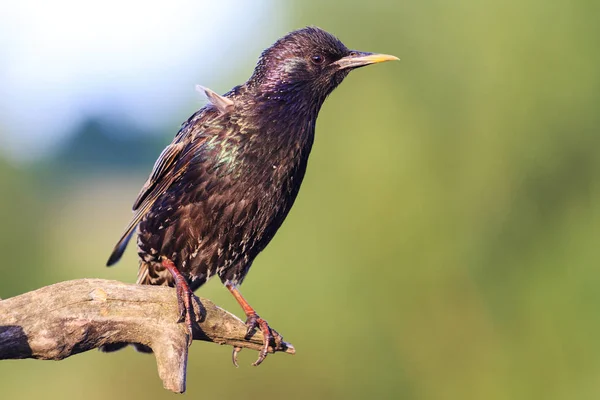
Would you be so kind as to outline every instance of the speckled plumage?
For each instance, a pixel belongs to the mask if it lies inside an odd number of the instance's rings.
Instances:
[[[224,95],[235,103],[231,111],[223,113],[210,104],[202,108],[185,122],[173,141],[161,155],[148,181],[135,202],[134,211],[138,211],[138,251],[141,261],[138,283],[174,285],[171,274],[160,265],[160,256],[171,258],[195,290],[214,274],[235,284],[241,283],[258,253],[269,243],[291,208],[303,179],[314,136],[315,124],[319,109],[327,96],[347,74],[348,70],[342,70],[324,82],[318,81],[317,67],[312,64],[309,57],[316,51],[334,61],[350,52],[337,38],[317,28],[304,28],[281,39],[263,53],[252,76],[247,82]],[[127,232],[109,263],[117,262],[129,236]]]
[[[288,138],[277,137],[276,125],[263,125],[250,115],[221,114],[207,107],[195,115],[184,126],[180,134],[189,141],[182,151],[186,155],[179,162],[184,170],[165,192],[158,196],[153,205],[141,221],[138,228],[138,251],[142,260],[139,283],[159,284],[172,283],[171,275],[160,266],[158,257],[163,256],[172,260],[188,280],[193,291],[213,275],[217,273],[222,280],[238,284],[243,280],[254,258],[270,241],[292,206],[304,175],[307,160],[313,140],[314,124],[308,121],[298,131],[290,131],[300,143],[290,147]]]
[[[114,264],[121,256],[133,231],[137,227],[140,264],[138,283],[175,286],[174,277],[162,261],[170,260],[187,281],[191,290],[195,290],[215,273],[231,289],[243,281],[254,259],[268,244],[282,224],[295,200],[304,177],[313,140],[317,115],[325,99],[353,68],[396,58],[348,50],[338,39],[321,29],[310,27],[290,33],[263,52],[250,79],[222,96],[202,87],[211,102],[193,115],[184,123],[171,144],[164,150],[134,204],[134,217],[109,259],[108,265]],[[247,314],[257,316],[248,305]]]

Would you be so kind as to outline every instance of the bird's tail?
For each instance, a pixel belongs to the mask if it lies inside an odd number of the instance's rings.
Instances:
[[[138,275],[136,283],[139,284],[144,284],[149,285],[147,284],[152,284],[150,281],[149,270],[150,264],[146,262],[142,261],[140,261],[140,267],[139,265]]]
[[[117,343],[112,343],[103,345],[99,347],[100,351],[108,353],[117,351],[122,349],[131,344],[138,352],[144,353],[148,353],[149,354],[154,352],[149,346],[137,343],[133,343],[119,342]]]

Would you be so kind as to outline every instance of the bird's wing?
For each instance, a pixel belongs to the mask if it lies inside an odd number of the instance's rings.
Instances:
[[[153,189],[163,180],[167,172],[171,170],[182,151],[185,146],[185,142],[177,142],[171,144],[164,149],[157,160],[149,177],[143,186],[134,203],[133,208],[134,211],[138,209],[149,195],[153,193]]]
[[[167,179],[164,179],[157,183],[145,198],[143,202],[136,208],[134,216],[125,230],[112,252],[107,263],[108,266],[115,264],[121,257],[135,229],[143,217],[150,209],[158,197],[168,189],[168,188],[173,182],[183,171],[182,169],[179,174],[175,174]]]
[[[189,141],[184,140],[185,136],[177,136],[175,142],[166,147],[161,154],[156,162],[148,180],[146,181],[134,203],[133,209],[135,212],[133,217],[120,239],[117,243],[107,263],[108,266],[115,264],[121,257],[135,229],[143,217],[150,209],[158,197],[168,189],[168,188],[184,171],[183,167],[176,168],[177,162]]]
[[[142,219],[151,208],[155,202],[180,176],[184,174],[195,155],[201,154],[205,151],[204,144],[211,138],[219,134],[221,126],[217,124],[209,128],[206,124],[197,123],[203,112],[201,109],[186,121],[171,144],[165,148],[157,160],[149,177],[142,188],[133,205],[134,216],[116,245],[107,263],[108,266],[112,265],[120,259],[135,229]]]

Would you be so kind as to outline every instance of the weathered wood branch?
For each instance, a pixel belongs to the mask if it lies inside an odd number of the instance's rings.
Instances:
[[[0,301],[0,360],[31,358],[49,360],[58,360],[108,344],[125,342],[143,344],[153,349],[156,358],[159,375],[166,389],[181,393],[185,391],[188,350],[188,335],[183,323],[177,323],[178,309],[175,289],[167,287],[126,284],[121,282],[97,279],[84,279],[63,282]],[[262,334],[258,332],[249,339],[245,339],[246,329],[244,322],[229,312],[218,307],[208,299],[200,298],[200,310],[201,320],[194,328],[193,339],[251,349],[260,350],[263,340]],[[279,347],[269,349],[294,354],[293,346],[284,342]]]

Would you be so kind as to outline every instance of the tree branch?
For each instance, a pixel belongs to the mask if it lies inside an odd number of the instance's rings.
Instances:
[[[159,375],[165,388],[178,393],[185,392],[188,349],[188,335],[183,323],[177,323],[178,309],[175,289],[169,287],[127,284],[115,281],[96,279],[84,279],[63,282],[0,301],[0,360],[30,358],[50,360],[58,360],[108,344],[121,342],[138,343],[151,347],[156,357]],[[200,298],[200,313],[202,317],[193,334],[194,339],[256,350],[260,350],[263,340],[262,333],[258,331],[249,339],[245,339],[246,324],[234,315],[218,307],[208,299]],[[269,351],[279,351],[295,354],[294,346],[283,342]]]

